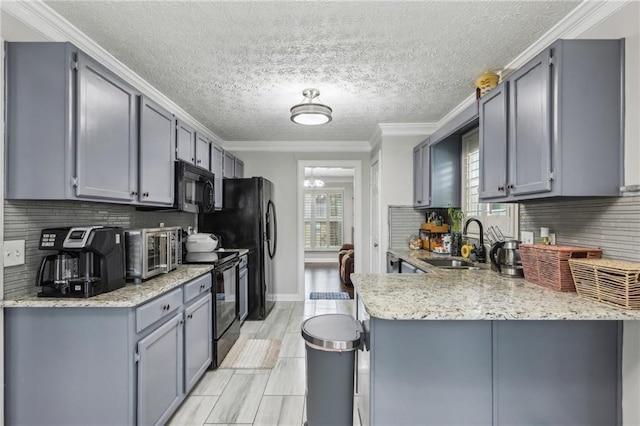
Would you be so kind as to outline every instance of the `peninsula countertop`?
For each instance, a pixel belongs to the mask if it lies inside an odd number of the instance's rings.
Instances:
[[[507,278],[489,269],[488,265],[482,264],[479,269],[463,270],[440,269],[427,264],[419,259],[437,256],[428,252],[398,249],[391,249],[391,253],[429,273],[422,274],[351,274],[354,287],[366,310],[372,317],[395,320],[640,320],[640,312],[618,308],[580,297],[575,293],[565,293],[554,291],[526,281],[522,278]]]
[[[135,307],[184,284],[193,279],[204,274],[213,269],[213,265],[198,264],[196,265],[179,265],[177,269],[171,272],[157,276],[140,284],[127,283],[125,287],[89,298],[55,298],[37,297],[36,293],[6,299],[1,302],[4,308],[88,308],[112,308]]]

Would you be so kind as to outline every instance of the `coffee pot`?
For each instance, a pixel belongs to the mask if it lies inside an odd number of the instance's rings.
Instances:
[[[491,248],[489,254],[490,261],[493,269],[503,275],[514,277],[524,277],[524,274],[519,249],[520,241],[515,240],[514,240],[496,242]]]

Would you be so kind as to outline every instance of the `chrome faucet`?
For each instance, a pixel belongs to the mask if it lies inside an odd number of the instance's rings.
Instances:
[[[479,229],[479,247],[476,247],[476,253],[477,261],[482,263],[486,263],[486,252],[484,244],[484,232],[482,223],[478,219],[474,218],[469,218],[464,224],[463,231],[463,235],[467,235],[467,229],[470,222],[477,222]]]

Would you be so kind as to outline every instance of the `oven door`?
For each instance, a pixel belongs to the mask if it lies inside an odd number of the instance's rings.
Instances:
[[[239,259],[228,262],[215,269],[215,283],[214,283],[216,307],[215,312],[215,331],[214,339],[219,340],[237,318],[239,305],[237,294],[237,287]]]

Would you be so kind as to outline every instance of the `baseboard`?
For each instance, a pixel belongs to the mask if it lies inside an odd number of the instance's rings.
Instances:
[[[306,263],[304,264],[311,263],[316,263],[331,264],[335,263],[337,267],[338,265],[337,257],[336,255],[336,259],[318,258],[306,258],[304,262]]]
[[[304,301],[304,296],[300,297],[301,296],[297,294],[293,294],[287,293],[289,294],[274,294],[273,296],[275,301],[278,302],[303,301]]]

